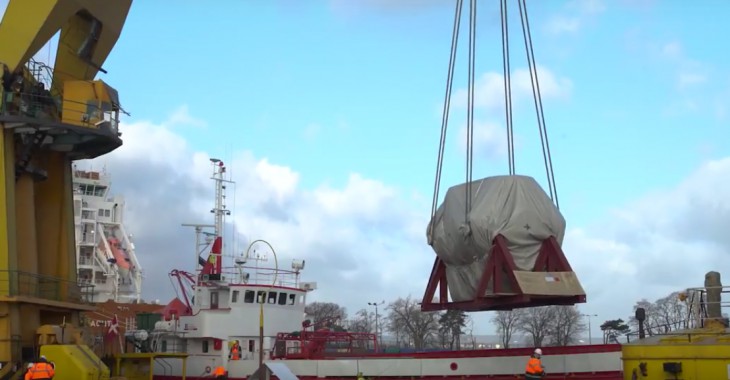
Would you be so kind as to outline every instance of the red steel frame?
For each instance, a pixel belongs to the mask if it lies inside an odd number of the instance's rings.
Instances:
[[[586,302],[586,295],[570,296],[540,296],[524,294],[513,273],[517,268],[507,245],[506,238],[500,234],[495,237],[478,286],[475,298],[469,301],[453,302],[448,301],[448,285],[446,275],[446,266],[440,258],[436,258],[421,305],[422,311],[458,310],[471,311],[509,310],[523,308],[553,305],[572,305]],[[552,236],[542,242],[539,254],[534,265],[533,272],[573,272],[572,268],[569,263],[555,237]],[[439,290],[438,302],[433,302],[437,286]],[[486,292],[490,285],[493,291],[487,296]]]

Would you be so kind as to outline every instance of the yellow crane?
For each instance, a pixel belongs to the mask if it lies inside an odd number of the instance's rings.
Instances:
[[[56,380],[109,377],[108,369],[94,356],[83,365],[88,352],[77,329],[80,311],[93,309],[84,298],[84,289],[78,284],[74,243],[74,210],[72,180],[72,160],[98,157],[122,145],[118,125],[121,108],[116,89],[95,78],[119,37],[133,0],[10,0],[0,26],[0,65],[3,71],[0,95],[0,241],[0,379],[4,377],[41,353],[56,361],[62,360],[75,370],[59,371]],[[53,67],[34,61],[32,57],[60,31],[60,36]]]

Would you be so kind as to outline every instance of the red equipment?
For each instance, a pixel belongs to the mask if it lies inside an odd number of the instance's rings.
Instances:
[[[325,357],[361,356],[365,354],[377,352],[377,339],[375,334],[367,333],[340,331],[334,331],[327,327],[316,328],[326,323],[331,323],[339,317],[324,320],[312,325],[308,319],[303,322],[301,331],[290,333],[278,333],[274,344],[274,348],[271,354],[272,359],[321,359]]]
[[[540,294],[528,294],[523,291],[515,274],[517,270],[513,259],[508,249],[506,240],[501,234],[494,239],[492,247],[476,292],[477,296],[472,301],[454,302],[448,301],[448,287],[445,264],[438,258],[436,258],[424,296],[421,306],[422,311],[432,311],[453,309],[468,311],[509,310],[519,308],[555,305],[572,305],[586,302],[586,295],[561,296]],[[546,276],[563,272],[573,272],[561,248],[553,236],[543,241],[539,254],[532,272],[545,272]],[[433,302],[437,287],[439,287],[438,302]]]

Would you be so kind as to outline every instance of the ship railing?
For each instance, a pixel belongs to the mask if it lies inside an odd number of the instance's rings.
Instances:
[[[242,282],[240,280],[243,273],[249,276],[243,282],[256,285],[270,285],[297,288],[299,285],[299,278],[300,272],[289,270],[262,267],[243,266],[239,267],[229,267],[223,268],[223,274],[232,283]]]
[[[8,297],[28,297],[46,300],[76,303],[90,303],[94,301],[89,297],[93,295],[93,285],[62,279],[57,277],[47,276],[29,272],[9,270],[0,270],[0,293]]]

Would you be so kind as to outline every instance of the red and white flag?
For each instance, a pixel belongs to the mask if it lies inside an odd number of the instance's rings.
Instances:
[[[108,330],[107,334],[111,336],[115,336],[119,335],[118,326],[119,328],[118,320],[116,314],[115,314],[113,319],[112,320]]]

